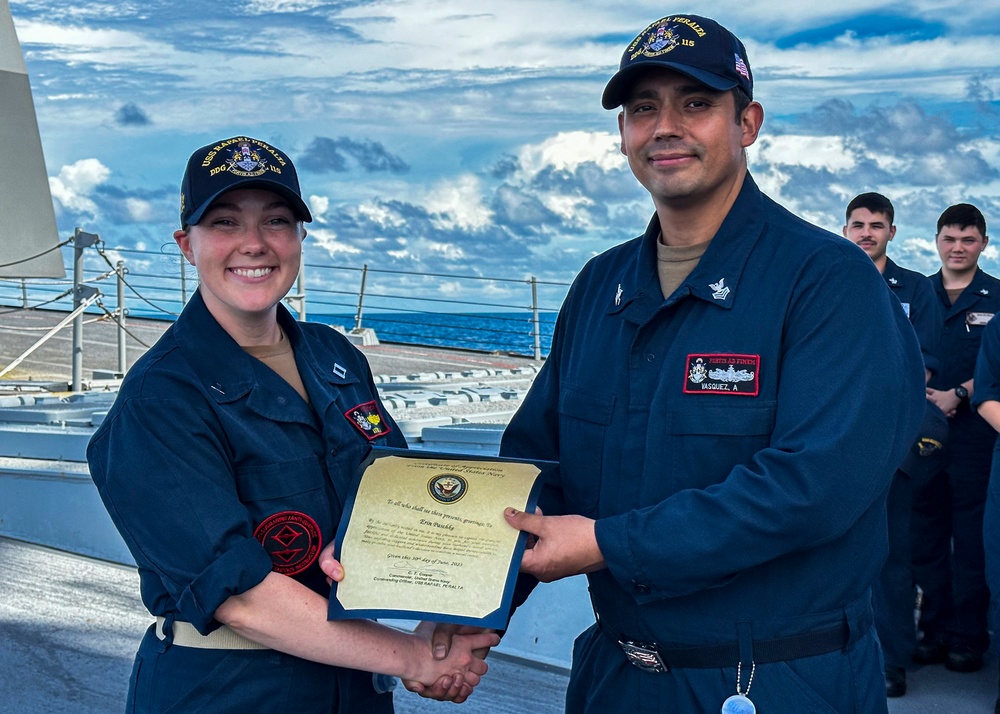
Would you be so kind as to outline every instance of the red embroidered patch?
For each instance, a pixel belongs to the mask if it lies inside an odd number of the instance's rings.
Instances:
[[[740,354],[690,354],[687,359],[684,388],[683,392],[687,394],[705,394],[720,393],[747,396],[757,396],[759,392],[759,378],[760,356]]]
[[[283,511],[270,516],[258,525],[254,532],[254,536],[262,545],[271,558],[274,572],[290,576],[303,572],[316,562],[322,546],[322,537],[317,523],[308,515],[295,511]]]
[[[356,406],[343,414],[369,441],[371,441],[392,431],[380,413],[377,402],[374,400],[367,403]]]

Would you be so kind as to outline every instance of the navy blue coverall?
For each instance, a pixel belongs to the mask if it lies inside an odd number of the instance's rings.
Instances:
[[[1000,622],[1000,458],[998,454],[1000,440],[994,437],[992,463],[983,523],[985,575],[991,596],[992,623]],[[972,398],[973,407],[977,407],[986,401],[1000,401],[1000,320],[992,320],[984,329],[975,371],[975,391]],[[995,641],[994,648],[1000,648]]]
[[[889,545],[887,561],[873,587],[873,604],[876,628],[883,648],[886,665],[904,668],[910,664],[915,642],[913,614],[915,590],[913,578],[910,530],[914,481],[923,481],[939,466],[943,458],[943,445],[946,440],[938,438],[915,445],[894,476],[887,498],[887,514]],[[882,275],[891,292],[900,301],[918,338],[925,366],[933,375],[939,371],[937,353],[943,325],[943,312],[929,279],[920,273],[902,268],[887,257]],[[941,411],[927,399],[924,409],[933,412],[925,418],[941,430],[946,419]],[[923,424],[919,437],[926,437]]]
[[[923,593],[920,626],[923,635],[984,653],[989,644],[987,625],[989,595],[985,580],[982,526],[995,432],[964,400],[951,419],[943,469],[932,476],[927,485],[915,492],[912,524],[914,576]],[[929,382],[930,387],[940,390],[952,389],[973,378],[980,345],[987,321],[1000,309],[1000,281],[978,268],[973,280],[952,305],[949,300],[939,271],[930,278],[944,310],[944,323],[939,358],[941,369]]]
[[[109,513],[138,564],[142,600],[152,615],[166,617],[165,632],[176,622],[190,622],[203,636],[221,625],[212,614],[227,598],[255,587],[274,569],[327,597],[330,590],[317,563],[318,552],[333,539],[356,468],[374,444],[405,447],[405,440],[381,405],[365,358],[338,333],[325,325],[299,323],[279,304],[277,320],[289,339],[310,404],[265,364],[245,353],[218,324],[197,292],[174,324],[128,373],[114,405],[87,448],[91,473]],[[371,674],[319,664],[272,650],[199,649],[161,640],[151,625],[140,645],[129,686],[129,712],[258,712],[319,714],[392,711],[391,694],[376,694]],[[355,417],[355,410],[382,425],[366,432]]]
[[[735,691],[739,663],[744,691],[757,653],[764,660],[763,641],[836,629],[850,634],[842,648],[819,655],[756,665],[750,697],[764,712],[886,712],[881,654],[871,618],[870,588],[886,557],[885,497],[893,472],[912,443],[923,412],[924,369],[914,331],[869,258],[853,244],[796,218],[762,194],[748,175],[736,201],[696,268],[668,299],[663,300],[656,268],[657,217],[643,235],[591,259],[576,279],[560,312],[549,358],[503,436],[502,454],[560,461],[541,505],[546,514],[580,514],[596,519],[596,537],[608,567],[587,576],[599,623],[576,639],[567,712],[712,712]],[[667,648],[735,643],[740,654],[713,666],[652,673],[632,665],[616,642],[620,638]]]

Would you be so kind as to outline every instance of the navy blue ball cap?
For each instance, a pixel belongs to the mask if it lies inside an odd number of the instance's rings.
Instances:
[[[311,215],[301,196],[296,170],[290,158],[280,150],[262,141],[244,136],[240,136],[216,142],[203,147],[194,152],[188,160],[181,186],[180,217],[182,228],[197,224],[214,201],[227,191],[246,188],[259,188],[272,191],[287,199],[298,218],[305,222],[311,222]]]
[[[634,39],[622,56],[619,70],[608,83],[603,93],[602,104],[605,109],[613,109],[623,105],[637,76],[651,67],[660,67],[673,70],[715,90],[726,91],[738,86],[752,99],[753,79],[744,45],[735,35],[712,19],[694,15],[669,15],[651,24]]]

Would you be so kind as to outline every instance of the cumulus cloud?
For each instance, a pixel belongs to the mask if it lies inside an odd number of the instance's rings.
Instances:
[[[1000,153],[1000,136],[995,127],[960,125],[945,113],[934,113],[911,99],[859,109],[850,101],[835,98],[821,103],[797,124],[798,132],[787,126],[760,139],[750,152],[752,169],[762,187],[795,212],[834,231],[843,224],[843,208],[854,195],[863,191],[877,191],[891,198],[896,208],[897,238],[889,249],[905,266],[927,271],[936,270],[936,253],[928,253],[926,244],[909,242],[933,238],[935,217],[949,204],[964,201],[976,203],[985,210],[995,196],[999,173],[995,162]]]
[[[155,215],[153,206],[149,201],[134,197],[130,197],[125,200],[126,209],[132,221],[137,222],[147,222],[153,219]]]
[[[49,178],[50,191],[53,197],[65,211],[87,216],[95,220],[101,215],[97,205],[90,196],[94,189],[106,181],[111,174],[110,169],[94,158],[87,158],[63,167],[57,176]]]
[[[366,139],[359,141],[344,137],[334,139],[316,136],[296,163],[302,168],[320,173],[335,172],[340,173],[349,171],[355,166],[368,173],[385,172],[396,174],[406,174],[410,169],[409,165],[402,159],[386,150],[382,143]]]
[[[329,210],[330,202],[328,197],[316,195],[309,195],[307,201],[312,216],[315,222],[325,223],[325,213]]]
[[[453,180],[441,182],[430,190],[423,200],[437,225],[443,228],[480,229],[486,226],[493,218],[493,211],[484,204],[483,186],[479,178],[470,174],[464,174]]]
[[[951,119],[943,115],[931,115],[920,105],[913,101],[902,101],[887,107],[874,106],[859,112],[851,102],[843,99],[831,99],[820,105],[806,117],[805,125],[812,125],[819,131],[851,137],[869,147],[894,153],[910,155],[949,151],[971,138],[960,133]]]

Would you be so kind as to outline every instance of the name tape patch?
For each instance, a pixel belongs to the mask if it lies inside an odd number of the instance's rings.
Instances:
[[[966,312],[966,324],[972,326],[986,326],[994,316],[994,313],[982,312]]]
[[[760,356],[743,354],[690,354],[687,359],[683,392],[687,394],[704,394],[721,393],[746,396],[757,396],[759,392],[759,378]]]

